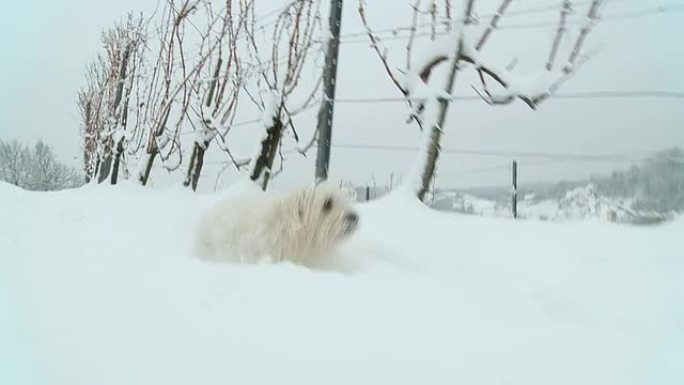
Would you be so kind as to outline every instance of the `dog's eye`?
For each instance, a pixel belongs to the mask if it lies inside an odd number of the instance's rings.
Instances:
[[[327,198],[324,203],[323,206],[323,211],[325,212],[329,212],[332,208],[333,203],[331,198]]]

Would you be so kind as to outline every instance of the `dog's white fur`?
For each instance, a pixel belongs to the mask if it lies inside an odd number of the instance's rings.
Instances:
[[[272,196],[261,194],[229,199],[210,209],[200,222],[196,239],[196,251],[199,256],[212,261],[233,261],[254,262],[266,257],[278,262],[285,260],[309,266],[317,264],[321,258],[325,258],[334,247],[348,236],[356,227],[357,217],[345,195],[334,185],[322,184],[315,187],[303,188],[281,196]]]

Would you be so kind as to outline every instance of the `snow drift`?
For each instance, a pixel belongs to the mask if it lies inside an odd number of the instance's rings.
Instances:
[[[358,208],[361,218],[359,232],[326,269],[316,271],[290,264],[220,265],[206,263],[191,255],[193,229],[201,211],[217,201],[222,195],[196,195],[184,189],[158,191],[131,186],[93,186],[53,193],[31,193],[0,183],[0,384],[292,384],[601,384],[681,384],[684,379],[684,220],[657,227],[640,228],[595,222],[549,224],[467,216],[433,212],[406,195],[396,194]]]

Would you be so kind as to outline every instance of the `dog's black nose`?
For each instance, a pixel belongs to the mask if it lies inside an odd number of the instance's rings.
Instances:
[[[348,222],[353,223],[357,223],[359,219],[358,215],[357,214],[352,212],[353,213],[348,213],[345,218]]]
[[[356,230],[358,226],[359,218],[357,214],[353,212],[348,212],[344,217],[346,224],[344,231],[344,234],[347,236],[351,234]]]

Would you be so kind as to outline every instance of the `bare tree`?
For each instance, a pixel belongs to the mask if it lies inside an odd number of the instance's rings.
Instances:
[[[421,0],[413,2],[414,15],[406,50],[406,67],[402,74],[393,70],[388,59],[386,50],[381,47],[379,38],[369,25],[363,0],[359,0],[359,13],[373,48],[393,83],[401,91],[412,110],[412,119],[418,123],[423,132],[423,141],[420,154],[409,179],[410,186],[419,199],[424,199],[434,175],[440,150],[440,142],[457,74],[469,68],[477,72],[482,89],[476,90],[485,102],[492,105],[501,105],[520,100],[533,109],[546,100],[579,68],[586,56],[582,54],[583,45],[598,19],[603,0],[592,0],[578,33],[561,68],[557,69],[562,41],[569,33],[567,27],[568,16],[573,10],[571,0],[561,0],[559,21],[544,69],[531,86],[513,73],[511,66],[502,67],[485,59],[480,53],[496,31],[500,20],[514,0],[502,0],[496,12],[480,32],[474,14],[475,0],[465,0],[462,18],[452,20],[452,8],[447,0],[442,11],[438,11],[434,1],[430,3],[428,12],[421,11]],[[432,49],[426,50],[428,54],[417,58],[413,57],[416,32],[421,26],[429,26]],[[431,75],[442,66],[447,72],[446,80],[442,85],[435,84]],[[437,23],[444,28],[443,37],[438,38],[436,30]],[[496,92],[491,91],[487,81],[499,84]],[[424,24],[419,22],[422,17],[428,17],[430,21]]]
[[[86,176],[86,181],[97,180],[100,167],[100,163],[104,154],[104,146],[101,139],[101,136],[104,125],[101,112],[104,96],[102,91],[105,81],[104,76],[101,76],[99,62],[95,61],[89,65],[86,74],[86,79],[87,85],[79,91],[77,104],[81,115],[82,125],[82,134],[84,139],[83,150],[84,172]]]
[[[202,48],[208,52],[209,59],[200,71],[202,80],[193,89],[194,102],[190,104],[190,111],[193,117],[190,121],[195,131],[195,135],[192,153],[188,165],[187,174],[184,185],[196,190],[204,162],[204,155],[212,140],[217,140],[219,148],[227,153],[236,165],[235,161],[226,143],[226,137],[234,120],[243,79],[240,57],[238,53],[238,39],[242,38],[242,33],[245,28],[245,23],[240,21],[245,17],[245,8],[238,13],[236,21],[233,12],[233,0],[226,0],[223,15],[216,16],[211,7],[210,3],[205,5],[208,29],[202,36]],[[218,31],[214,28],[218,23]]]
[[[31,172],[31,155],[29,149],[17,140],[13,140],[9,142],[0,141],[0,179],[22,188],[27,188],[30,186]]]
[[[105,42],[109,59],[118,74],[114,99],[110,107],[112,110],[111,115],[116,118],[116,124],[112,133],[114,160],[111,173],[111,184],[117,184],[119,172],[128,142],[127,138],[131,135],[130,132],[139,130],[141,122],[134,120],[131,128],[129,116],[131,101],[135,95],[132,91],[140,86],[140,79],[136,74],[143,60],[145,34],[142,17],[134,20],[130,14],[126,24],[120,25],[109,31],[105,36]],[[134,106],[137,99],[134,99]]]
[[[161,159],[165,168],[170,171],[177,169],[182,161],[180,131],[187,118],[187,111],[191,100],[192,86],[204,65],[196,65],[193,70],[186,61],[186,29],[190,15],[197,10],[198,1],[182,0],[179,5],[173,0],[168,0],[162,18],[161,24],[157,29],[159,40],[158,54],[152,72],[149,76],[145,99],[143,103],[143,120],[147,129],[147,139],[145,153],[137,178],[142,185],[147,184],[152,167],[157,157]],[[197,60],[200,64],[208,59],[207,54]],[[174,155],[176,160],[171,160]]]
[[[39,140],[36,144],[31,158],[30,179],[30,189],[41,191],[50,191],[79,186],[81,183],[81,179],[76,170],[61,163],[57,160],[50,146]]]
[[[163,167],[169,171],[177,170],[183,162],[180,135],[186,125],[192,126],[196,134],[186,184],[195,188],[202,168],[204,151],[218,131],[214,124],[224,122],[234,113],[236,100],[231,101],[234,95],[232,89],[226,92],[226,85],[235,80],[237,56],[230,46],[235,44],[238,26],[232,20],[232,1],[227,0],[221,12],[214,12],[210,2],[183,0],[177,4],[175,0],[168,0],[158,32],[159,38],[159,52],[148,81],[147,94],[143,116],[148,130],[146,152],[137,178],[143,186],[148,182],[152,166],[157,158],[161,159]],[[204,31],[190,18],[194,15],[197,19],[204,15],[207,19]],[[226,71],[220,80],[209,75],[221,70]],[[232,58],[224,60],[224,50],[231,52]],[[192,38],[188,37],[189,30],[197,33]],[[194,49],[189,50],[187,45],[194,45]]]
[[[81,178],[76,170],[59,162],[50,147],[41,140],[37,142],[32,153],[30,148],[15,140],[7,142],[0,141],[0,180],[13,184],[24,189],[44,191],[57,190],[82,185]]]
[[[290,128],[295,139],[299,138],[292,119],[296,114],[311,105],[320,86],[320,74],[309,91],[301,90],[304,71],[313,61],[312,57],[315,50],[320,51],[320,46],[315,38],[320,28],[320,2],[313,0],[298,0],[290,2],[277,17],[270,36],[263,43],[258,39],[253,6],[253,2],[242,0],[240,5],[247,10],[246,31],[248,39],[247,48],[253,62],[251,66],[256,73],[256,93],[246,90],[251,99],[263,112],[264,134],[260,140],[258,151],[251,161],[249,175],[251,180],[258,184],[262,189],[266,189],[270,178],[274,175],[273,169],[274,161],[280,149],[283,132],[286,128]],[[265,56],[261,56],[263,51],[269,52]],[[306,146],[302,153],[311,146]]]
[[[88,179],[102,180],[110,174],[112,183],[116,183],[121,165],[126,172],[125,157],[135,155],[140,157],[136,177],[143,186],[147,183],[156,160],[169,172],[177,170],[183,165],[187,168],[184,184],[196,190],[203,167],[205,154],[212,142],[227,155],[237,169],[251,163],[250,177],[265,189],[276,157],[280,152],[282,132],[289,128],[298,141],[292,117],[315,103],[315,97],[320,85],[320,78],[301,86],[305,67],[315,69],[311,53],[321,42],[315,38],[320,29],[319,0],[295,0],[273,13],[277,18],[268,27],[268,37],[264,25],[258,25],[253,0],[225,0],[217,10],[214,2],[206,0],[165,0],[151,38],[147,39],[147,23],[138,19],[104,33],[105,52],[88,68],[87,84],[79,94],[78,103],[83,123],[85,171]],[[240,94],[246,94],[264,113],[266,136],[257,154],[250,160],[236,160],[229,149],[227,136],[234,123]],[[183,140],[187,134],[192,134],[192,148],[183,164]],[[310,147],[310,143],[299,150],[303,155]],[[149,62],[143,60],[145,56],[155,58]]]
[[[83,169],[86,183],[90,182],[96,172],[97,154],[96,126],[93,117],[93,108],[95,101],[94,91],[89,85],[78,92],[78,96],[77,105],[81,116],[83,144]]]
[[[84,141],[84,166],[87,180],[96,179],[101,182],[109,178],[112,184],[117,184],[119,172],[124,159],[128,138],[132,136],[139,127],[139,122],[135,119],[131,125],[130,112],[131,101],[135,95],[134,91],[139,85],[138,70],[142,64],[144,48],[145,34],[142,18],[129,14],[125,22],[119,24],[105,31],[102,36],[104,50],[88,68],[86,76],[87,84],[79,93],[77,101],[82,120]]]

